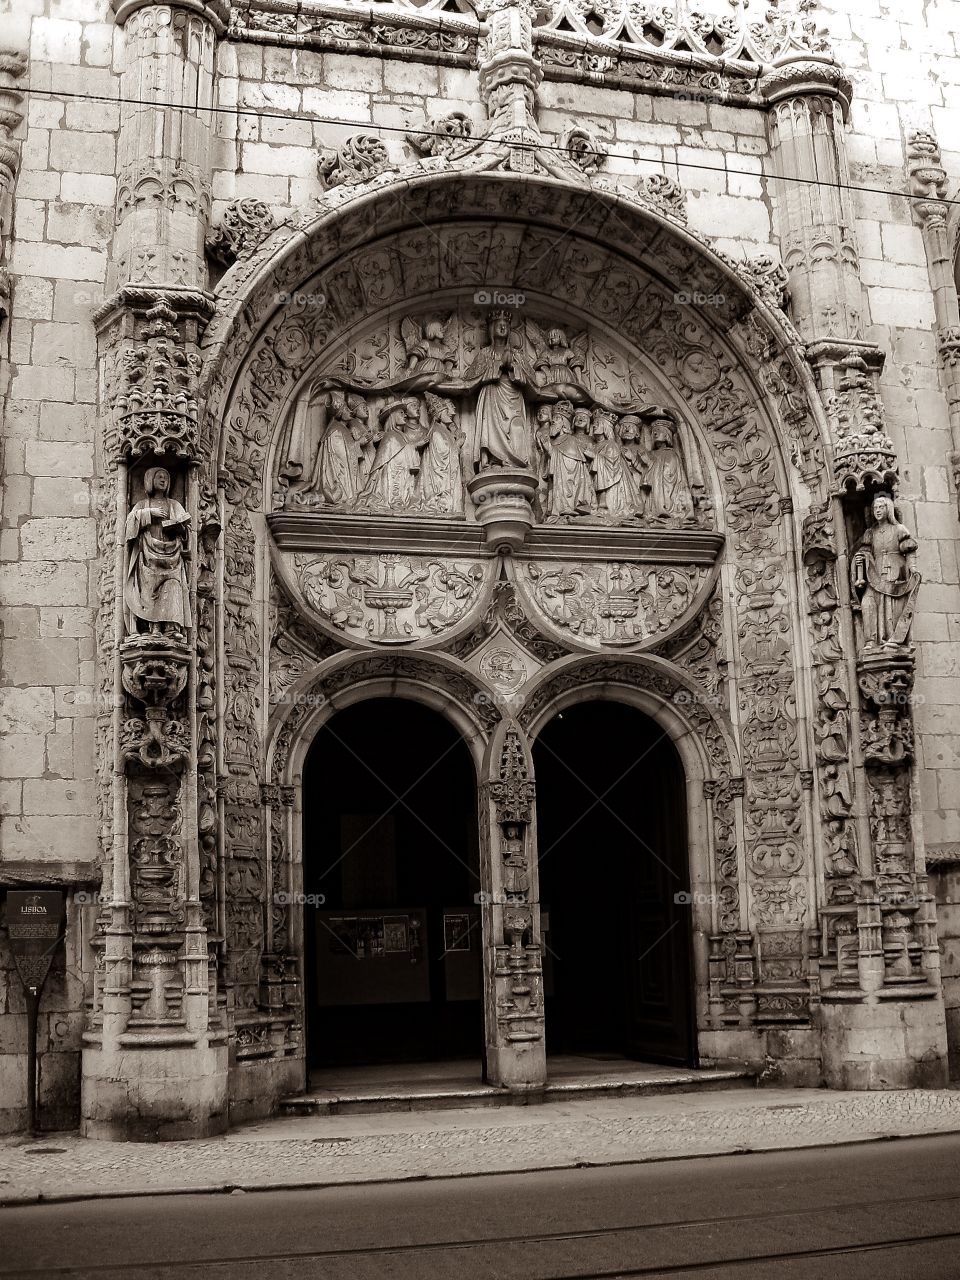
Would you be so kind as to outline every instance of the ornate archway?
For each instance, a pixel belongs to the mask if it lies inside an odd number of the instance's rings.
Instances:
[[[486,804],[484,933],[493,958],[486,989],[491,1077],[519,1090],[543,1082],[538,901],[503,903],[504,848],[530,863],[535,813],[500,809],[494,793],[533,792],[527,736],[544,689],[582,680],[619,685],[625,699],[656,713],[690,760],[693,881],[707,886],[696,924],[700,1058],[757,1057],[760,1027],[809,1023],[816,982],[808,952],[824,880],[846,876],[843,858],[856,841],[846,672],[836,659],[839,595],[826,591],[840,547],[830,528],[828,433],[801,345],[778,305],[781,286],[769,265],[732,264],[691,235],[671,205],[551,178],[438,169],[357,186],[270,236],[220,282],[218,312],[205,331],[203,451],[216,460],[192,499],[203,526],[224,531],[200,565],[199,684],[211,749],[198,752],[198,791],[206,818],[199,850],[199,894],[232,998],[235,1093],[254,1068],[289,1087],[301,1070],[297,929],[272,897],[276,884],[294,885],[296,765],[325,707],[406,685],[456,720],[482,758]],[[513,415],[523,442],[515,453],[499,427]],[[819,971],[840,963],[831,940]]]

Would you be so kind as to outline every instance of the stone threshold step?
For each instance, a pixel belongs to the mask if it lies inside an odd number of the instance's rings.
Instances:
[[[757,1075],[755,1070],[742,1068],[678,1071],[674,1074],[660,1073],[654,1078],[608,1075],[548,1081],[542,1090],[515,1092],[495,1085],[412,1086],[391,1090],[370,1086],[339,1090],[309,1089],[304,1094],[287,1096],[279,1101],[280,1116],[335,1115],[528,1105],[579,1099],[642,1096],[708,1091],[755,1086]]]

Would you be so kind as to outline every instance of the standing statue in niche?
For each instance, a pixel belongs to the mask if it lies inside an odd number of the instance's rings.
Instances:
[[[508,311],[498,310],[491,313],[488,345],[481,348],[465,374],[466,381],[481,384],[476,406],[476,431],[473,449],[473,462],[482,470],[495,466],[529,468],[531,460],[526,407],[523,388],[528,382],[519,345],[519,337],[512,332],[511,317]]]
[[[451,400],[426,392],[425,397],[429,422],[426,434],[426,444],[421,455],[417,504],[418,508],[435,514],[462,515],[464,510],[464,486],[461,450],[465,437],[459,425],[455,406]]]
[[[891,494],[879,491],[874,497],[871,506],[872,523],[867,528],[851,559],[851,581],[862,619],[862,651],[885,647],[898,648],[908,642],[914,611],[914,603],[921,577],[913,568],[913,555],[917,549],[917,542],[900,519],[900,515]]]
[[[188,532],[190,517],[185,508],[170,496],[171,480],[169,471],[160,466],[149,468],[144,475],[145,498],[135,504],[126,519],[125,541],[130,551],[123,594],[125,626],[128,635],[147,634],[181,640],[192,625],[186,563],[189,557]]]
[[[645,483],[647,494],[644,514],[648,520],[664,523],[686,523],[694,519],[694,502],[681,455],[676,446],[674,423],[670,417],[662,415],[652,419],[650,425],[650,461]]]
[[[360,498],[360,507],[372,510],[408,510],[414,505],[416,494],[416,480],[420,467],[419,445],[425,440],[420,418],[419,403],[415,397],[406,397],[388,403],[380,412],[379,419],[381,430],[369,476]]]

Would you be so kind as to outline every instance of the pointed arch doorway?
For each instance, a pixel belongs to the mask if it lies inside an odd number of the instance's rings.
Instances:
[[[681,759],[664,729],[639,710],[622,702],[582,701],[557,712],[539,731],[532,748],[537,781],[538,862],[544,947],[547,1054],[622,1056],[649,1061],[696,1066],[696,1049],[685,781]]]
[[[471,1059],[481,1077],[483,1045],[481,931],[476,896],[480,888],[475,767],[463,737],[441,713],[414,701],[397,696],[360,701],[335,713],[319,730],[306,757],[303,778],[304,977],[309,1068],[373,1066]]]

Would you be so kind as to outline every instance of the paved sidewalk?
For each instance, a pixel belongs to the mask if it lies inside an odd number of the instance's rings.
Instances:
[[[577,1101],[525,1107],[278,1119],[240,1126],[220,1138],[157,1144],[131,1144],[84,1140],[73,1134],[51,1134],[40,1139],[8,1138],[0,1141],[0,1206],[45,1201],[199,1191],[221,1191],[334,1185],[630,1163],[740,1152],[779,1150],[960,1131],[960,1091],[936,1090],[861,1093],[766,1088],[651,1097]]]

